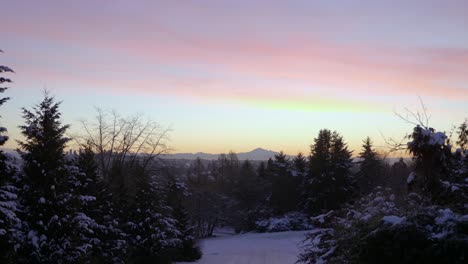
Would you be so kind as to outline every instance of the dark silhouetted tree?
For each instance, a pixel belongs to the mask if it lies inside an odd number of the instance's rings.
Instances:
[[[422,191],[427,193],[434,197],[438,196],[441,190],[441,177],[449,173],[449,164],[451,160],[451,150],[449,145],[447,136],[442,132],[438,132],[434,129],[429,127],[424,127],[417,125],[413,130],[412,134],[407,137],[412,141],[408,143],[408,150],[413,156],[416,163],[416,174],[421,186]]]
[[[60,177],[63,177],[63,170],[65,162],[64,150],[69,139],[64,136],[65,132],[69,127],[69,125],[61,125],[61,114],[59,110],[60,103],[55,102],[53,97],[46,91],[42,102],[35,106],[32,111],[23,108],[23,117],[25,121],[25,125],[20,126],[21,132],[25,139],[17,142],[21,150],[20,154],[24,162],[24,171],[26,175],[31,182],[46,199],[51,198],[55,196],[55,187]]]
[[[458,131],[458,137],[456,142],[457,144],[460,148],[462,152],[464,152],[468,150],[468,122],[466,119],[458,128],[457,133]]]
[[[3,150],[0,150],[0,171],[2,175],[0,177],[0,184],[2,180],[1,177],[5,177],[9,174],[7,172],[6,157],[3,152]],[[9,83],[12,83],[12,80],[8,78],[1,76],[0,77],[0,94],[3,94],[9,87],[3,86]],[[6,134],[7,130],[8,129],[4,127],[0,127],[0,146],[2,146],[6,143],[9,138]],[[14,71],[10,68],[9,67],[0,65],[0,74],[9,73],[14,73]],[[11,98],[9,97],[4,97],[0,98],[0,106],[1,106]],[[3,53],[2,49],[1,51],[0,49],[0,53]]]
[[[307,182],[304,188],[304,209],[311,214],[317,213],[323,210],[335,209],[339,207],[350,198],[353,192],[353,180],[350,173],[352,165],[351,153],[344,142],[342,136],[335,132],[325,129],[319,131],[318,137],[314,139],[314,144],[311,145],[311,154],[309,160],[309,169],[307,177]]]
[[[382,183],[383,169],[382,163],[373,147],[373,143],[368,136],[363,142],[362,149],[358,156],[361,160],[359,162],[359,171],[357,175],[357,181],[359,185],[361,193],[365,194],[370,192],[375,187],[380,183]]]
[[[7,156],[1,149],[0,151],[0,249],[0,263],[11,263],[15,262],[16,249],[22,239],[21,228],[21,220],[19,219],[17,214],[20,208],[20,205],[18,199],[18,190],[15,186],[13,177],[16,172],[12,167],[8,165]],[[0,76],[0,93],[3,93],[9,88],[4,86],[7,83],[12,83],[11,79]],[[5,127],[0,127],[0,146],[3,146],[9,138],[6,134],[7,130]],[[4,73],[13,73],[14,71],[10,67],[0,65],[0,72],[3,76]],[[2,97],[0,100],[0,106],[10,99],[8,97]]]
[[[275,155],[274,160],[270,166],[269,170],[271,174],[270,178],[272,183],[271,200],[270,199],[271,205],[275,213],[280,215],[297,209],[298,193],[298,186],[296,179],[292,174],[292,165],[288,157],[281,151],[281,152]]]
[[[306,158],[302,153],[298,153],[298,155],[293,159],[293,163],[295,171],[300,175],[297,176],[304,177],[307,171],[307,162]]]
[[[168,173],[166,187],[167,193],[166,193],[168,205],[171,209],[171,217],[176,220],[176,228],[180,231],[177,237],[181,242],[179,246],[174,248],[171,252],[171,260],[176,261],[191,261],[199,259],[201,257],[201,253],[200,249],[197,245],[194,235],[194,229],[190,222],[190,216],[184,205],[186,200],[190,198],[190,194],[186,185],[171,173]]]
[[[96,232],[93,228],[98,228],[97,223],[84,213],[87,204],[93,201],[97,198],[80,193],[83,182],[79,179],[83,177],[77,167],[68,166],[65,159],[64,150],[68,140],[64,135],[69,126],[61,123],[61,114],[59,110],[60,103],[55,102],[54,98],[46,91],[42,102],[35,106],[32,111],[23,108],[23,117],[26,124],[20,127],[25,140],[17,142],[21,149],[20,153],[24,161],[23,166],[26,186],[24,191],[25,219],[27,238],[23,246],[22,254],[28,261],[54,263],[62,261],[69,262],[80,262],[90,258],[93,246],[97,246]]]
[[[224,173],[218,173],[219,167],[214,162],[210,167],[210,174],[206,170],[201,159],[197,159],[192,162],[187,172],[187,186],[190,190],[191,196],[188,202],[188,209],[194,229],[194,235],[198,238],[202,238],[212,236],[215,227],[220,222],[225,209],[223,198],[223,190],[226,189],[226,181]]]

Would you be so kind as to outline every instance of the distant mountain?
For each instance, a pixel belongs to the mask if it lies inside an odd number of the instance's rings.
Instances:
[[[257,148],[249,152],[238,153],[237,155],[240,160],[247,160],[245,159],[254,160],[269,160],[267,159],[272,158],[278,153],[270,150],[266,150],[261,148]]]
[[[247,160],[245,159],[254,160],[267,160],[274,157],[278,153],[273,151],[260,148],[257,148],[248,152],[244,152],[236,153],[240,161],[241,160]],[[198,157],[202,159],[211,160],[217,159],[220,154],[213,154],[207,153],[200,152],[196,153],[179,153],[163,155],[162,158],[167,159],[182,159],[193,160]]]

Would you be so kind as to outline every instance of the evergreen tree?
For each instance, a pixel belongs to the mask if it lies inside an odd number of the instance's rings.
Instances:
[[[164,188],[156,176],[151,176],[146,172],[136,169],[130,175],[134,178],[147,179],[136,182],[138,191],[132,199],[132,203],[123,204],[123,208],[119,212],[119,217],[122,222],[122,228],[126,234],[129,248],[129,253],[131,260],[137,263],[145,263],[149,262],[162,263],[170,263],[170,251],[181,246],[182,241],[179,237],[180,232],[177,228],[177,221],[170,216],[171,212],[171,208],[164,204]]]
[[[307,171],[307,162],[306,158],[302,153],[298,153],[298,155],[294,158],[293,163],[295,171],[302,177],[304,177]]]
[[[293,172],[292,176],[293,176],[292,180],[294,183],[295,188],[294,196],[296,201],[296,205],[297,209],[300,209],[301,205],[300,201],[303,197],[303,193],[304,187],[306,184],[307,179],[308,163],[307,159],[300,151],[296,157],[295,156],[292,163],[293,165]]]
[[[95,158],[95,154],[90,143],[88,142],[79,153],[76,163],[77,167],[81,168],[80,169],[90,182],[94,184],[98,182],[98,165]]]
[[[52,199],[55,195],[55,187],[58,182],[64,175],[64,170],[65,161],[64,150],[69,139],[64,136],[65,132],[69,127],[69,125],[62,125],[60,120],[61,116],[59,109],[60,103],[55,102],[53,97],[46,91],[42,102],[35,106],[32,111],[23,108],[23,117],[25,121],[25,125],[20,126],[21,132],[26,140],[17,142],[21,149],[20,154],[24,162],[24,171],[33,186],[42,194],[45,199]]]
[[[319,212],[322,210],[328,210],[337,208],[350,197],[353,191],[353,183],[350,172],[352,165],[351,153],[344,142],[342,136],[335,132],[332,133],[330,130],[325,129],[319,131],[318,137],[314,139],[314,143],[311,147],[311,154],[309,160],[309,169],[306,182],[303,193],[304,197],[304,209],[311,214]]]
[[[369,136],[367,138],[363,140],[362,150],[359,154],[359,158],[361,158],[362,159],[361,166],[366,166],[366,163],[369,162],[373,162],[378,161],[378,155],[376,151],[375,151],[373,147],[373,143]]]
[[[193,261],[201,258],[201,253],[200,249],[197,245],[195,240],[193,227],[190,223],[189,215],[184,205],[184,201],[190,196],[186,185],[169,172],[167,187],[166,186],[167,194],[168,206],[172,208],[172,216],[176,221],[176,227],[179,231],[177,238],[181,241],[181,244],[171,252],[171,261]]]
[[[104,181],[98,174],[98,165],[96,161],[96,156],[89,141],[80,151],[78,157],[75,162],[79,171],[76,174],[75,189],[82,201],[86,201],[86,205],[82,207],[82,212],[91,219],[93,219],[99,224],[93,230],[96,234],[96,238],[99,239],[99,243],[95,244],[92,250],[91,257],[95,262],[105,262],[120,263],[124,262],[126,258],[127,244],[119,223],[119,218],[114,209],[113,196],[110,190],[109,184]]]
[[[21,226],[21,221],[18,216],[19,205],[17,193],[18,191],[14,185],[6,181],[0,184],[0,248],[2,249],[0,253],[0,263],[14,263],[17,248],[22,241]],[[1,177],[5,178],[4,173]]]
[[[377,153],[374,149],[372,140],[368,137],[363,141],[362,150],[358,156],[361,160],[359,162],[360,168],[357,179],[360,188],[362,193],[367,193],[371,191],[378,184],[379,178],[383,173],[382,171],[383,167]]]
[[[331,161],[332,173],[331,178],[335,183],[332,190],[336,198],[335,202],[331,201],[330,204],[332,208],[340,207],[342,203],[347,201],[354,194],[355,188],[355,183],[353,177],[351,173],[351,169],[353,165],[352,156],[352,152],[348,150],[347,144],[344,141],[342,136],[335,131],[332,134],[332,142]]]
[[[281,152],[276,155],[274,160],[269,169],[271,174],[270,178],[272,183],[271,201],[271,205],[276,214],[284,214],[288,212],[296,210],[297,203],[298,197],[297,183],[292,173],[291,167],[291,163],[288,157],[281,151]]]
[[[0,180],[0,184],[2,183],[1,182],[7,180],[5,179],[1,179],[4,177],[8,177],[8,170],[6,162],[7,157],[5,155],[3,151],[4,150],[0,150],[0,173],[1,171]],[[12,80],[8,78],[1,76],[0,77],[0,94],[5,92],[9,87],[5,87],[4,85],[12,82]],[[2,146],[6,143],[9,138],[6,134],[7,130],[8,129],[4,127],[0,127],[0,146]],[[9,73],[14,73],[14,71],[10,68],[9,67],[0,65],[0,74]],[[4,97],[0,98],[0,106],[1,106],[11,98],[8,97]],[[2,49],[1,51],[0,49],[0,53],[3,53]]]
[[[303,205],[304,209],[310,214],[314,213],[314,211],[321,210],[324,206],[320,204],[326,201],[328,194],[326,191],[331,188],[328,186],[324,186],[330,181],[326,181],[328,177],[330,169],[330,163],[331,155],[330,151],[331,145],[331,131],[327,129],[324,129],[319,131],[318,137],[314,139],[314,144],[310,145],[311,152],[309,158],[309,168],[306,183],[302,194],[304,198]]]
[[[24,161],[23,166],[25,179],[24,198],[27,240],[22,249],[22,256],[29,261],[44,263],[82,262],[90,257],[93,247],[98,245],[99,241],[95,238],[96,230],[100,226],[83,212],[87,204],[95,200],[95,197],[85,195],[79,191],[82,184],[80,172],[76,167],[68,166],[65,159],[64,150],[68,140],[64,135],[69,126],[61,123],[61,114],[59,110],[60,103],[55,102],[54,98],[45,92],[43,101],[34,107],[32,111],[23,108],[23,115],[26,124],[20,127],[25,140],[17,142],[21,149],[20,153]]]
[[[14,185],[14,180],[15,170],[8,165],[7,156],[1,149],[0,152],[0,250],[0,263],[13,263],[15,259],[16,250],[22,238],[21,229],[21,222],[17,214],[20,207],[17,194],[18,190]],[[0,146],[4,145],[9,138],[6,134],[7,130],[5,127],[0,127]],[[8,78],[0,77],[0,93],[5,92],[9,87],[3,87],[3,83],[11,83],[12,81]],[[13,70],[6,66],[0,66],[0,73],[13,73]],[[0,98],[0,106],[10,99],[8,97]]]
[[[456,142],[457,144],[460,148],[462,152],[464,152],[468,150],[468,120],[465,120],[458,128],[458,138]]]

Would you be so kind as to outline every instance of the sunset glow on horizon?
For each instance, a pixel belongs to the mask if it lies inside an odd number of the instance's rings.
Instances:
[[[39,102],[42,89],[48,88],[62,104],[65,121],[75,130],[79,129],[77,120],[94,118],[94,106],[116,110],[125,115],[139,113],[172,128],[171,145],[175,152],[197,152],[220,153],[229,151],[244,152],[259,147],[276,151],[284,150],[287,154],[308,153],[310,145],[320,129],[326,128],[340,132],[353,150],[358,153],[363,138],[370,136],[379,147],[384,145],[383,136],[400,138],[412,130],[412,126],[394,115],[406,108],[418,111],[420,96],[431,113],[431,126],[446,132],[468,117],[468,1],[462,1],[351,1],[52,1],[19,1],[4,2],[2,20],[1,65],[7,65],[15,70],[12,87],[5,94],[13,98],[3,108],[1,124],[8,128],[11,139],[20,139],[18,126],[22,124],[20,107],[29,107]],[[10,140],[5,147],[15,148],[15,140]]]

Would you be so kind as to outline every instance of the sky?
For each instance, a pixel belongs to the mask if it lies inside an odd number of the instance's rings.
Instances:
[[[1,125],[7,126],[11,139],[5,147],[16,148],[15,139],[22,139],[17,127],[22,124],[20,107],[31,107],[40,101],[43,89],[49,89],[61,102],[64,122],[72,125],[72,129],[79,131],[78,120],[91,120],[95,117],[94,107],[113,109],[125,115],[138,114],[171,128],[171,146],[175,152],[199,152],[218,153],[230,151],[243,152],[259,147],[292,154],[309,152],[309,146],[320,129],[326,128],[340,132],[353,150],[358,153],[363,138],[370,136],[378,147],[384,146],[384,138],[400,138],[412,130],[412,125],[398,118],[394,112],[404,113],[405,108],[418,112],[420,97],[429,110],[431,126],[445,132],[468,117],[468,1],[340,1],[330,0],[308,1],[150,1],[91,0],[73,1],[31,1],[15,0],[2,3],[2,26],[0,37],[0,64],[13,68],[16,73],[10,76],[14,81],[7,93],[12,99],[2,107]]]

